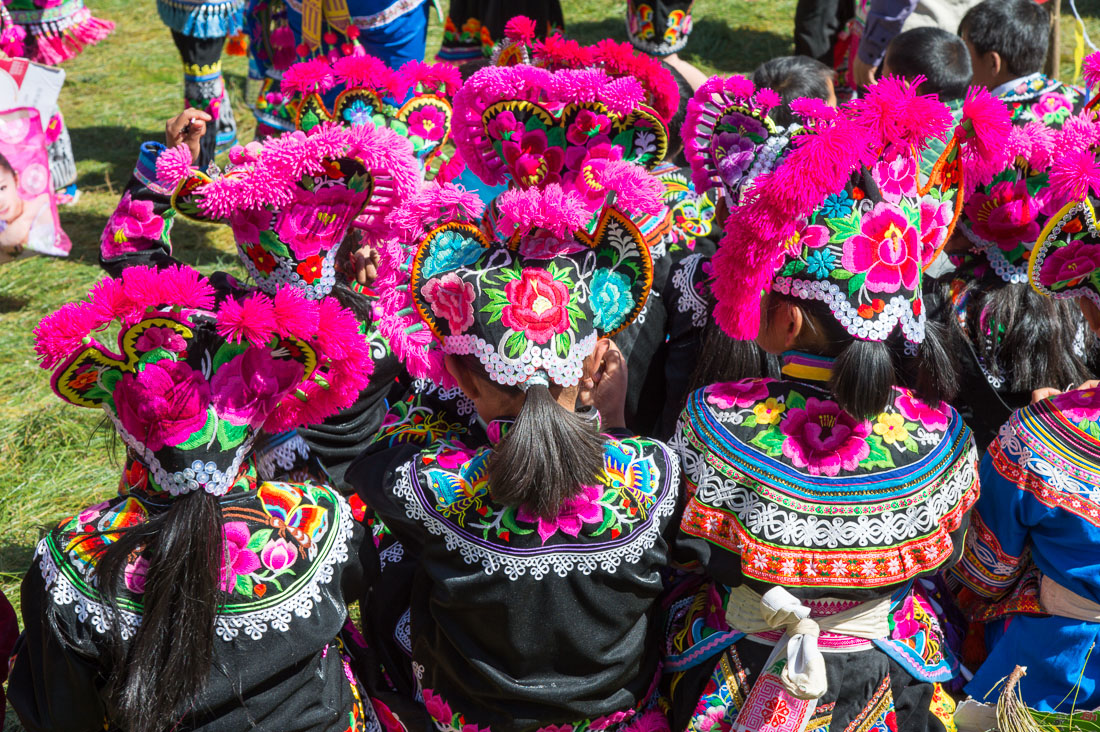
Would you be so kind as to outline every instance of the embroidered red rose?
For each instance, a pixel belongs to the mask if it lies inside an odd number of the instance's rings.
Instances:
[[[448,323],[452,334],[460,335],[474,323],[473,303],[475,298],[475,292],[472,284],[464,281],[454,273],[449,273],[440,277],[431,279],[421,287],[421,292],[426,302],[430,303],[433,314],[438,318],[445,319]]]
[[[527,268],[522,271],[520,278],[506,283],[506,296],[509,303],[503,307],[501,315],[503,324],[514,330],[524,333],[529,340],[545,345],[554,335],[565,332],[571,326],[567,308],[570,297],[568,289],[564,283],[557,281],[544,269]]]
[[[296,267],[296,271],[307,284],[311,284],[322,276],[323,272],[323,259],[318,255],[312,255],[302,262]]]
[[[265,275],[270,275],[277,266],[277,262],[272,254],[258,245],[253,245],[246,248],[246,253],[249,258],[258,271]]]

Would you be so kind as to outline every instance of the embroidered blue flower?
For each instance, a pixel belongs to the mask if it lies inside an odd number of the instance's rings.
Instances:
[[[845,192],[837,194],[830,194],[821,205],[821,210],[824,216],[828,218],[840,218],[850,215],[856,202]]]
[[[346,121],[353,126],[359,126],[371,123],[374,111],[372,106],[366,104],[361,100],[356,100],[343,111],[343,116]]]
[[[446,231],[434,238],[430,244],[429,251],[421,266],[422,276],[426,279],[457,268],[471,264],[477,260],[485,250],[483,246],[476,239],[466,238],[454,231]]]
[[[826,249],[822,249],[811,252],[807,258],[807,272],[819,279],[826,279],[835,267],[835,254],[830,250]]]
[[[607,331],[615,329],[621,324],[623,319],[632,309],[635,303],[629,280],[624,274],[600,267],[594,274],[591,287],[591,303],[595,314],[594,325],[600,331]]]

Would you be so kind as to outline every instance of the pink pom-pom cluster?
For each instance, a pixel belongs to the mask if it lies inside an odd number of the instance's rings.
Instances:
[[[1089,195],[1100,196],[1100,164],[1097,159],[1100,149],[1100,128],[1095,111],[1090,110],[1066,120],[1061,129],[1051,135],[1053,139],[1049,149],[1049,170],[1052,199],[1065,203],[1085,200]]]
[[[1013,130],[1009,113],[1004,103],[982,88],[972,87],[964,99],[962,119],[954,133],[959,144],[964,172],[964,190],[961,195],[968,195],[979,185],[987,184],[1010,164],[1013,156],[1009,153],[1008,146],[1009,137]]]
[[[156,169],[158,181],[167,188],[173,188],[192,174],[192,154],[187,145],[181,144],[175,147],[164,150],[157,158]]]
[[[399,80],[396,73],[389,66],[379,59],[373,56],[364,54],[343,57],[331,64],[336,83],[345,88],[354,88],[371,90],[383,96],[396,92],[399,86]]]
[[[512,41],[526,44],[530,44],[536,38],[536,22],[528,17],[520,15],[512,18],[505,24],[504,31],[505,37]]]
[[[559,239],[566,239],[579,229],[583,229],[593,216],[584,199],[574,191],[567,191],[557,184],[550,184],[544,189],[509,190],[500,194],[494,202],[497,215],[495,224],[499,238],[506,240],[518,234],[522,236],[539,229],[545,229]]]
[[[584,68],[593,65],[593,49],[582,45],[575,40],[563,38],[560,34],[556,33],[546,38],[535,42],[532,49],[532,60],[535,65],[551,70],[572,69]]]
[[[323,94],[335,87],[336,79],[332,65],[322,57],[299,62],[292,65],[283,73],[280,89],[286,93],[305,95],[312,94]]]
[[[401,66],[397,73],[400,85],[398,89],[401,93],[394,95],[402,99],[410,90],[419,93],[428,93],[441,95],[450,98],[458,91],[462,83],[461,73],[458,68],[450,64],[441,62],[430,64],[416,60],[412,60]]]
[[[672,74],[658,59],[647,54],[635,51],[629,43],[618,43],[610,39],[604,39],[592,46],[592,59],[594,63],[605,70],[611,76],[633,78],[640,82],[647,95],[648,102],[668,125],[679,109],[680,101],[679,88]]]
[[[897,77],[887,77],[870,87],[862,98],[850,104],[851,118],[856,124],[865,129],[868,137],[876,145],[868,149],[869,158],[864,162],[871,163],[890,145],[906,149],[923,150],[932,138],[944,139],[953,122],[950,111],[934,94],[920,95],[916,91],[924,79],[921,75],[910,81]]]
[[[1082,74],[1086,83],[1095,96],[1097,92],[1097,87],[1100,86],[1100,52],[1089,54],[1083,61],[1082,66]]]

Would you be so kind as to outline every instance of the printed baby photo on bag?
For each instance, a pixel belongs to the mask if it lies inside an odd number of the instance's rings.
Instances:
[[[48,143],[37,111],[29,107],[0,112],[0,262],[31,254],[65,256],[71,251],[71,243],[60,227],[49,168]]]

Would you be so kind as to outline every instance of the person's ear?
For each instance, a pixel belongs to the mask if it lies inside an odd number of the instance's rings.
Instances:
[[[986,55],[986,60],[989,68],[993,76],[995,77],[999,76],[1005,67],[1004,64],[1003,59],[997,51],[989,51]]]
[[[788,312],[784,317],[786,321],[785,344],[785,350],[791,350],[797,341],[802,329],[804,321],[803,312],[799,306],[789,302],[785,302],[784,305]]]
[[[1078,297],[1077,301],[1080,309],[1090,329],[1095,335],[1100,336],[1100,309],[1089,297]]]
[[[473,375],[458,358],[450,354],[444,355],[444,363],[447,370],[457,383],[459,387],[468,398],[476,402],[481,395],[477,380]]]

